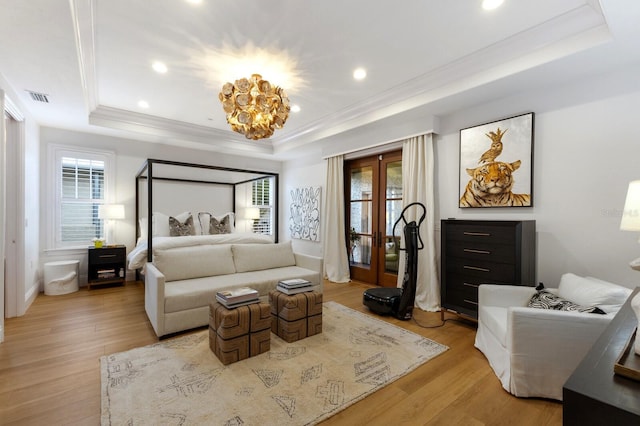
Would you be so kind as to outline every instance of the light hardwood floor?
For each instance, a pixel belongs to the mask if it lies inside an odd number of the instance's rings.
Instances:
[[[99,360],[101,356],[156,342],[156,338],[144,312],[144,287],[142,283],[129,282],[123,287],[84,289],[72,294],[59,296],[39,295],[24,317],[5,319],[5,342],[0,345],[0,425],[98,425],[100,421],[100,385]],[[447,314],[448,321],[441,328],[421,328],[416,322],[425,325],[439,325],[440,314],[416,310],[412,321],[401,321],[386,317],[388,321],[448,346],[449,350],[411,373],[327,420],[322,425],[537,425],[560,425],[562,421],[562,404],[548,400],[515,398],[503,390],[483,355],[473,347],[475,324]],[[335,301],[357,310],[369,313],[362,303],[362,293],[368,286],[360,283],[340,284],[325,282],[324,299]]]

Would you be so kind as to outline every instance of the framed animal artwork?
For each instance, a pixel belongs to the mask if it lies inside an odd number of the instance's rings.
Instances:
[[[534,112],[524,114],[460,130],[459,198],[459,208],[511,207],[533,207],[533,156]]]

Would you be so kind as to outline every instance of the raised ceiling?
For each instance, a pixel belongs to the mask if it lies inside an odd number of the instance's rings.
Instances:
[[[363,0],[308,2],[296,0],[248,1],[203,0],[199,5],[183,0],[36,0],[22,1],[0,0],[0,73],[41,125],[248,155],[277,157],[311,142],[406,111],[424,108],[425,114],[440,115],[465,105],[465,93],[528,71],[532,83],[536,78],[534,71],[554,63],[562,64],[566,79],[585,72],[585,60],[594,72],[638,60],[638,36],[639,2],[615,0],[506,0],[498,10],[483,11],[480,0],[405,0],[397,2]],[[237,75],[243,54],[256,64],[252,70],[286,89],[292,102],[302,109],[290,115],[285,127],[268,140],[249,141],[229,129],[217,96],[223,82],[246,75]],[[357,66],[367,69],[367,77],[361,81],[353,80],[352,73]],[[162,75],[152,70],[153,61],[163,61],[169,70]],[[27,91],[45,94],[50,103],[34,102]],[[492,96],[501,97],[516,89],[505,83]],[[267,71],[274,67],[291,73],[280,81],[279,73]],[[150,107],[140,108],[138,101],[145,100]]]

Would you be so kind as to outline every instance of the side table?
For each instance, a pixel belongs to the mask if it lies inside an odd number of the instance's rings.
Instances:
[[[120,284],[124,285],[126,274],[126,247],[123,245],[116,245],[114,246],[104,246],[100,248],[96,248],[91,245],[88,249],[88,288],[90,289],[92,285],[113,284]]]

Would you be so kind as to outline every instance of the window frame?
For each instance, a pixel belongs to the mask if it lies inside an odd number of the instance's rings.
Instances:
[[[63,200],[62,195],[62,157],[69,157],[79,159],[104,161],[104,193],[103,204],[113,203],[115,199],[115,152],[104,150],[81,148],[74,146],[51,144],[48,150],[48,162],[49,166],[47,192],[47,206],[53,206],[53,210],[47,216],[47,246],[49,250],[59,250],[85,248],[90,245],[91,241],[85,243],[61,241],[61,205]]]
[[[250,201],[249,205],[254,208],[258,208],[262,215],[262,210],[269,209],[269,233],[259,232],[260,228],[259,221],[261,219],[254,220],[251,226],[252,232],[264,235],[275,236],[275,207],[274,209],[275,188],[274,188],[278,181],[273,176],[261,178],[251,181],[250,194]],[[264,181],[268,181],[269,185],[268,196],[269,200],[269,204],[254,204],[254,192],[257,198],[257,190],[255,193],[254,190],[255,186]],[[264,191],[261,192],[263,193],[261,198],[264,199]]]

